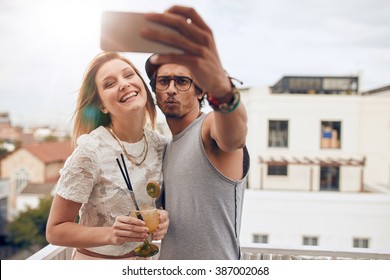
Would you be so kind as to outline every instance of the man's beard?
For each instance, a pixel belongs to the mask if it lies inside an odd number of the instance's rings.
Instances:
[[[168,120],[169,118],[173,119],[177,119],[181,117],[180,116],[178,113],[174,112],[163,112],[165,116]]]

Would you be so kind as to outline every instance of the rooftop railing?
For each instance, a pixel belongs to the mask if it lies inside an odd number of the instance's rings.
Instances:
[[[375,252],[369,249],[362,249],[358,248],[347,251],[324,250],[313,247],[297,248],[278,248],[264,244],[249,244],[242,247],[241,255],[243,260],[343,260],[347,259],[354,260],[390,260],[390,252]],[[70,260],[73,248],[50,245],[48,245],[27,259],[28,260]]]
[[[369,249],[359,248],[354,248],[350,250],[337,250],[323,249],[313,246],[306,246],[289,248],[283,247],[277,247],[265,244],[256,244],[252,243],[241,248],[242,252],[242,259],[245,260],[339,260],[343,259],[358,260],[390,260],[390,252],[377,252]]]
[[[73,248],[67,247],[57,246],[49,244],[28,258],[26,259],[29,260],[70,260],[72,254]]]

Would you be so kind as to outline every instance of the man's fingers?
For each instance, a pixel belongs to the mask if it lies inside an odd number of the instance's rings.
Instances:
[[[208,25],[205,22],[202,18],[196,11],[196,10],[191,7],[188,7],[175,5],[167,10],[167,12],[175,14],[178,14],[185,18],[188,25],[187,19],[191,19],[191,24],[194,24],[204,30],[209,31],[207,32],[212,32]]]

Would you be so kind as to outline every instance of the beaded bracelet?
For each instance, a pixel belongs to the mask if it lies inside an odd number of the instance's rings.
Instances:
[[[219,100],[208,95],[207,100],[209,104],[213,109],[215,111],[223,113],[229,113],[235,110],[238,106],[240,102],[240,93],[238,89],[232,84],[232,94],[233,94],[230,99],[226,102],[222,102]],[[222,101],[226,99],[224,97]]]

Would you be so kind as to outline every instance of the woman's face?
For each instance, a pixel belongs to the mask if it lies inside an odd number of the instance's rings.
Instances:
[[[114,59],[103,64],[96,74],[95,82],[97,86],[98,92],[102,102],[102,106],[101,110],[105,113],[110,113],[112,121],[118,118],[127,118],[129,113],[144,110],[147,100],[147,94],[142,80],[131,66],[123,60],[118,59]]]

